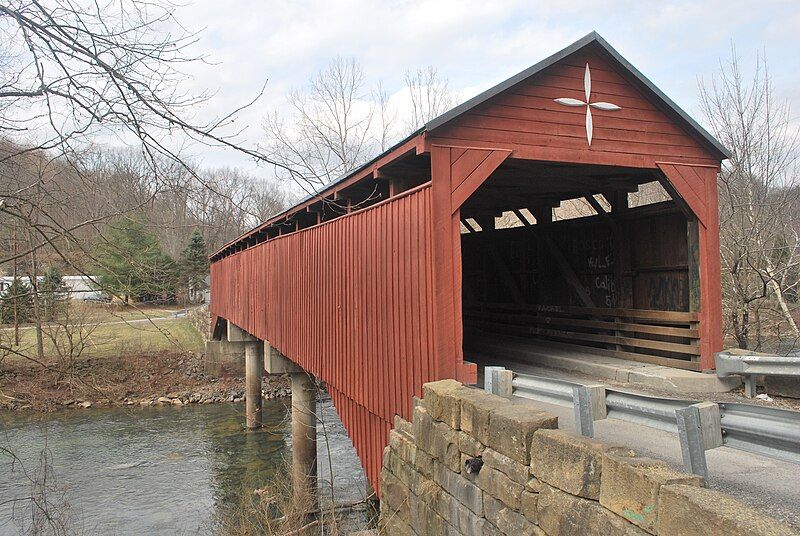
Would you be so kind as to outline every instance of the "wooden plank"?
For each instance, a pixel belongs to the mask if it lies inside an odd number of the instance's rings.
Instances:
[[[647,339],[641,339],[576,331],[570,330],[562,330],[523,325],[510,325],[481,320],[478,324],[488,326],[492,329],[501,329],[506,332],[555,337],[571,340],[577,340],[588,342],[609,344],[669,352],[688,355],[699,355],[699,349],[698,345],[672,343]]]
[[[455,319],[457,315],[454,309],[454,293],[453,282],[454,278],[453,253],[454,247],[452,234],[453,214],[451,207],[451,172],[451,148],[433,145],[431,149],[432,194],[431,201],[433,252],[433,262],[436,267],[434,278],[433,324],[436,335],[434,353],[437,363],[436,376],[440,378],[454,378],[456,373],[454,357],[459,351],[460,341],[456,341]]]
[[[707,211],[707,207],[704,199],[698,195],[687,179],[686,172],[680,172],[681,166],[670,164],[660,166],[667,177],[670,185],[674,188],[674,192],[680,196],[700,222],[706,222],[708,216]]]
[[[595,211],[599,215],[604,217],[607,216],[607,212],[597,200],[592,195],[588,195],[584,197],[584,198]]]
[[[546,344],[570,350],[605,356],[614,357],[645,363],[694,371],[700,371],[699,362],[637,353],[601,348],[589,347],[562,341],[554,341],[548,340]],[[514,331],[508,331],[508,335],[514,335]]]
[[[500,278],[511,294],[513,300],[517,303],[524,303],[522,292],[514,278],[514,277],[506,262],[504,257],[492,242],[487,242],[486,245],[490,257],[493,263],[496,267]]]
[[[539,316],[519,313],[509,314],[496,313],[467,309],[464,315],[475,317],[485,317],[505,321],[509,323],[523,323],[527,322],[541,324],[578,327],[611,331],[642,333],[665,336],[680,337],[691,339],[699,339],[699,330],[695,328],[685,328],[675,327],[612,321],[589,320],[564,317],[548,316],[544,314]]]
[[[568,109],[564,110],[554,107],[550,99],[540,99],[510,94],[505,96],[502,101],[494,102],[485,105],[475,112],[479,114],[541,122],[545,124],[563,124],[565,115],[570,114],[585,117],[585,111],[579,108]],[[604,117],[604,128],[630,132],[648,133],[668,135],[675,138],[686,135],[684,131],[663,117],[641,113],[624,116],[610,115]],[[571,121],[577,123],[577,117]]]
[[[580,119],[577,115],[569,116],[566,122],[562,115],[557,122],[547,121],[540,119],[524,119],[517,117],[500,117],[484,112],[465,114],[459,121],[459,126],[466,127],[536,134],[544,132],[548,134],[566,138],[575,138],[585,141],[586,137],[584,116],[584,125],[580,125]],[[694,154],[699,155],[703,153],[691,139],[683,135],[649,132],[645,130],[632,130],[628,128],[612,128],[607,123],[602,123],[603,128],[597,130],[597,138],[593,137],[593,145],[597,139],[609,142],[625,142],[638,144],[646,143],[650,146],[677,147],[685,148],[687,154]]]
[[[493,150],[486,158],[481,161],[479,165],[472,170],[462,180],[456,179],[450,179],[459,183],[458,187],[453,189],[451,201],[451,211],[454,213],[497,168],[510,154],[510,151],[500,150]],[[467,153],[474,151],[480,153],[483,152],[471,149]],[[456,173],[457,169],[453,169],[451,173]]]
[[[476,150],[468,149],[463,152],[459,151],[462,154],[457,158],[453,158],[451,174],[451,190],[456,191],[462,184],[491,154],[492,150]]]
[[[508,143],[518,146],[538,146],[554,149],[582,150],[588,146],[584,130],[584,136],[567,136],[537,132],[531,132],[509,129],[481,127],[464,124],[459,124],[443,128],[440,136],[472,141],[477,144],[491,144],[499,147],[499,143]],[[692,147],[659,144],[647,142],[645,136],[639,142],[625,140],[607,139],[600,135],[601,129],[595,125],[598,138],[593,137],[592,146],[593,151],[621,154],[647,155],[662,160],[692,158],[702,159],[706,158],[706,153],[702,150]]]
[[[527,227],[531,225],[531,222],[528,221],[527,217],[522,213],[520,209],[514,209],[513,212],[522,224]]]
[[[656,155],[652,155],[623,150],[619,152],[595,150],[585,152],[574,146],[570,148],[555,147],[544,145],[527,145],[522,143],[517,139],[511,137],[505,141],[490,141],[494,146],[511,150],[516,158],[574,164],[621,166],[630,168],[653,169],[660,157]],[[460,132],[461,137],[437,133],[437,138],[429,138],[432,143],[443,145],[457,145],[473,143],[484,143]],[[689,164],[707,165],[716,162],[707,158],[695,158],[683,156],[679,159]]]
[[[596,306],[584,286],[580,281],[571,266],[558,248],[554,244],[550,236],[544,235],[542,238],[552,256],[561,269],[561,274],[571,287],[580,300],[587,307],[593,308]]]
[[[689,307],[690,311],[699,311],[700,307],[700,263],[699,240],[699,231],[697,219],[692,218],[687,221],[687,229],[686,233],[688,248],[688,277],[689,299]]]
[[[609,317],[618,316],[624,318],[644,320],[651,320],[655,322],[672,322],[687,323],[698,320],[698,314],[694,312],[666,311],[625,308],[592,308],[572,306],[552,305],[531,305],[519,306],[513,304],[486,302],[477,305],[482,307],[491,308],[518,310],[527,310],[554,315],[564,315],[577,314],[591,316]]]

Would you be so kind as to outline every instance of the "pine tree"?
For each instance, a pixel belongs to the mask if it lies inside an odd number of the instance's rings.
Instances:
[[[178,274],[176,263],[161,248],[157,238],[149,231],[143,218],[138,215],[117,221],[110,226],[108,236],[96,246],[98,263],[95,268],[103,288],[112,292],[128,301],[132,299],[139,302],[169,302],[175,299]]]
[[[188,244],[181,254],[181,265],[182,283],[189,293],[190,296],[206,289],[205,279],[209,270],[209,263],[207,255],[207,246],[203,237],[199,230],[195,229],[190,237]]]
[[[12,324],[15,320],[15,305],[16,307],[16,319],[17,323],[25,323],[30,321],[33,317],[33,301],[32,288],[21,279],[17,278],[6,289],[0,296],[0,323],[7,324]]]
[[[63,280],[63,276],[57,268],[49,267],[45,272],[38,290],[43,321],[52,321],[68,306],[69,290]]]

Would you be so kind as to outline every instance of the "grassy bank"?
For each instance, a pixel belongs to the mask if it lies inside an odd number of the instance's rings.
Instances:
[[[43,344],[46,361],[54,362],[70,356],[80,359],[113,357],[127,354],[160,352],[164,351],[199,352],[203,350],[203,338],[186,317],[175,317],[178,308],[155,308],[137,309],[98,305],[74,304],[70,310],[69,322],[43,325]],[[0,346],[10,346],[13,352],[8,352],[3,361],[15,364],[25,361],[25,356],[36,357],[36,330],[31,324],[19,327],[19,345],[14,344],[14,328],[9,326],[0,327]],[[69,351],[70,346],[80,347],[80,351]]]

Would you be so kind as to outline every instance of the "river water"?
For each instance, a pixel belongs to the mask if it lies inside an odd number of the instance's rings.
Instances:
[[[264,428],[255,432],[244,432],[244,404],[229,404],[75,410],[48,415],[17,413],[0,414],[0,448],[8,448],[20,459],[15,463],[0,451],[0,535],[17,534],[32,521],[23,498],[37,493],[30,480],[41,481],[43,466],[48,468],[46,494],[57,512],[69,512],[67,523],[77,533],[111,535],[180,534],[208,534],[213,531],[215,514],[238,503],[242,494],[285,478],[284,461],[290,454],[290,426],[285,400],[264,401]],[[336,503],[351,502],[364,498],[364,475],[350,442],[329,400],[322,400],[317,408],[325,427],[318,424],[320,479],[323,492],[330,496],[331,466]]]

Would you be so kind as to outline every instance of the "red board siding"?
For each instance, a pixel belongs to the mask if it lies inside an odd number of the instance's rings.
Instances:
[[[330,222],[265,242],[211,264],[211,314],[228,320],[269,343],[325,383],[373,485],[377,490],[382,454],[395,413],[410,419],[412,396],[421,396],[422,383],[440,378],[441,372],[455,365],[444,366],[435,359],[433,324],[433,269],[430,185],[424,186],[396,198]]]
[[[671,161],[715,165],[719,164],[703,145],[681,128],[671,113],[661,109],[648,99],[623,70],[601,52],[588,48],[572,55],[481,105],[432,133],[434,143],[487,146],[513,149],[516,157],[545,160],[650,167],[655,167],[655,161]],[[623,108],[616,111],[592,110],[594,128],[591,148],[586,142],[586,108],[565,106],[555,102],[558,97],[585,100],[584,85],[584,70],[588,62],[591,73],[591,102],[610,102]]]
[[[658,166],[696,216],[699,222],[700,283],[700,364],[702,369],[710,370],[715,367],[714,354],[723,348],[721,296],[721,279],[718,196],[717,185],[717,169],[713,167],[663,163]]]

